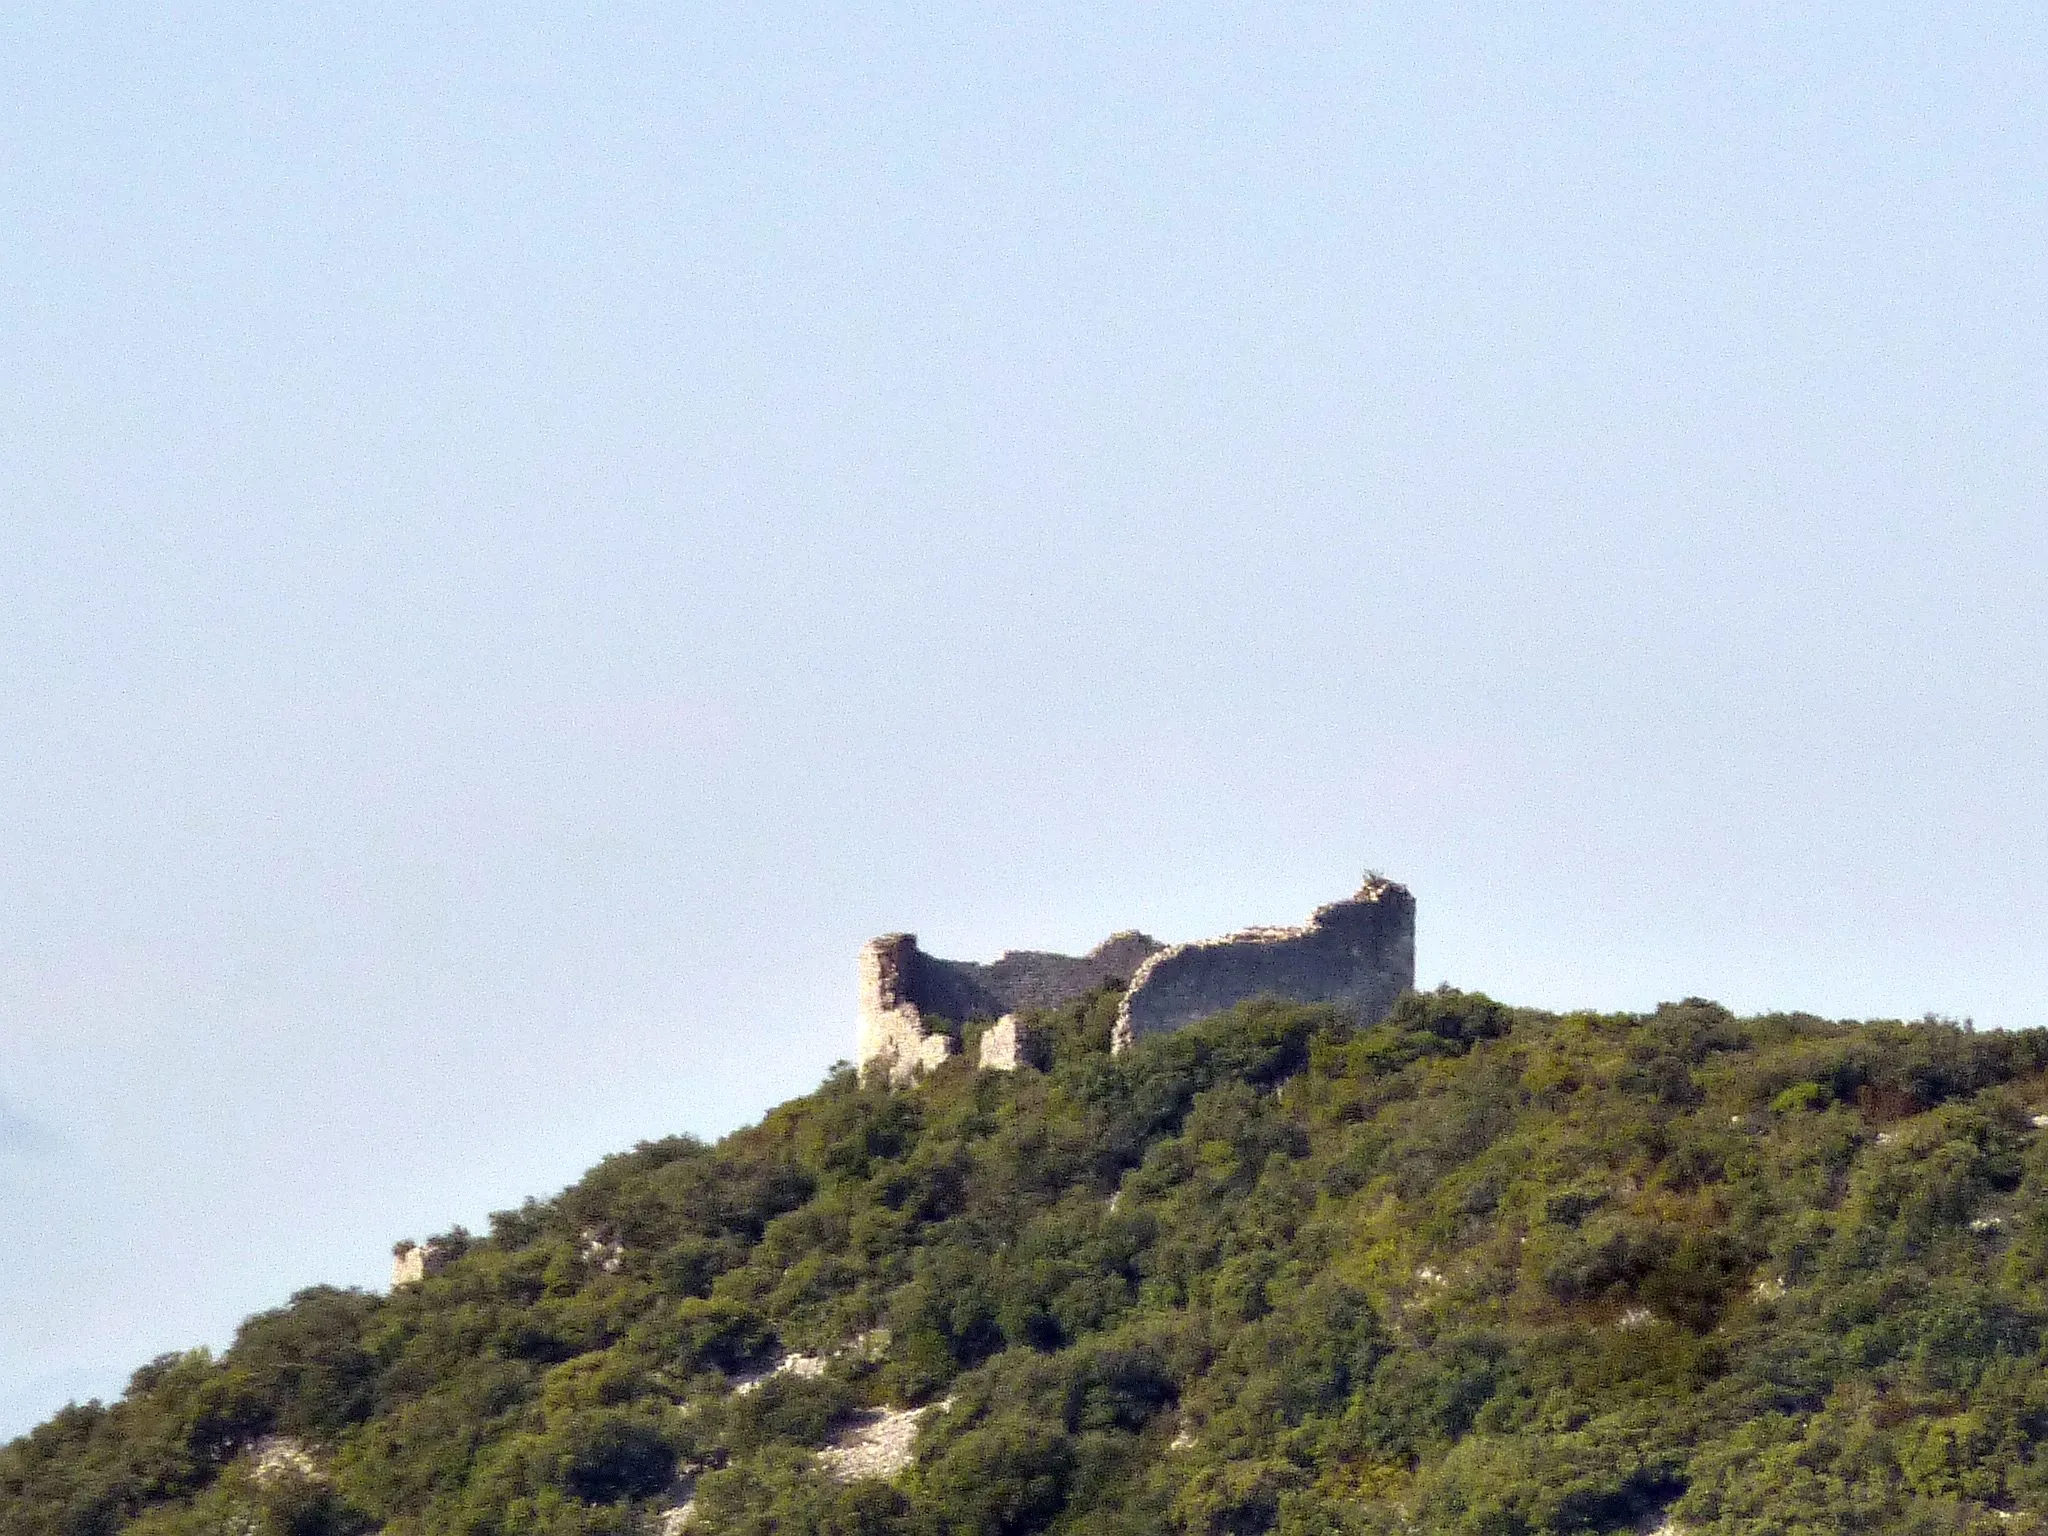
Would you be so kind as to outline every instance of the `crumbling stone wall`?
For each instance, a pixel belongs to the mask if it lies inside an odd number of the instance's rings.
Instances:
[[[890,934],[870,941],[862,950],[859,963],[859,1025],[857,1060],[864,1081],[878,1074],[899,1085],[942,1063],[955,1050],[955,1042],[943,1032],[928,1031],[920,1005],[912,999],[922,958],[912,934]]]
[[[1042,1031],[1027,1024],[1014,1014],[1005,1014],[980,1034],[977,1046],[977,1064],[981,1069],[1013,1071],[1024,1065],[1043,1067],[1049,1054],[1049,1043]]]
[[[912,982],[914,1000],[924,1011],[952,1021],[999,1017],[1003,1014],[1058,1007],[1111,980],[1127,983],[1143,962],[1164,946],[1140,932],[1117,933],[1082,957],[1035,951],[1011,951],[989,964],[944,960],[916,952]]]
[[[1120,1052],[1145,1035],[1172,1030],[1258,997],[1343,1006],[1368,1023],[1384,1018],[1397,998],[1414,985],[1414,897],[1404,886],[1372,877],[1353,898],[1319,907],[1305,927],[1251,929],[1219,938],[1173,946],[1150,957],[1132,978],[1120,1007],[1112,1048]]]
[[[393,1254],[392,1288],[418,1283],[429,1277],[440,1273],[453,1256],[442,1244],[431,1240],[424,1245],[407,1240],[394,1245]]]
[[[945,960],[922,953],[911,934],[889,934],[868,942],[860,954],[858,1063],[864,1079],[883,1073],[893,1083],[903,1083],[945,1061],[958,1047],[951,1035],[930,1026],[928,1019],[958,1023],[1060,1006],[1111,980],[1127,982],[1144,961],[1164,947],[1144,934],[1124,931],[1080,957],[1033,951],[1010,951],[989,964]],[[992,1066],[1008,1046],[1014,1066],[1018,1041],[1013,1033],[990,1046]]]
[[[1013,951],[988,964],[941,960],[919,951],[914,934],[888,934],[866,944],[860,958],[858,1063],[863,1077],[904,1084],[945,1061],[959,1046],[935,1021],[997,1020],[981,1037],[978,1065],[1009,1070],[1033,1060],[1035,1046],[1014,1015],[1062,1005],[1111,980],[1127,983],[1112,1046],[1120,1052],[1144,1035],[1171,1030],[1257,997],[1339,1005],[1374,1023],[1414,984],[1414,898],[1403,886],[1374,877],[1351,899],[1323,906],[1301,927],[1252,929],[1220,938],[1168,947],[1138,932],[1118,933],[1084,957]]]

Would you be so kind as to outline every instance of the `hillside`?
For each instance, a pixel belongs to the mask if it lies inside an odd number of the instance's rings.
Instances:
[[[862,1088],[849,1070],[714,1146],[671,1137],[607,1160],[557,1198],[494,1217],[489,1236],[444,1235],[440,1271],[387,1297],[317,1288],[247,1322],[226,1354],[167,1357],[140,1369],[120,1403],[71,1408],[0,1452],[0,1536],[208,1533],[824,1533],[828,1536],[1352,1532],[2020,1532],[2048,1530],[2048,1370],[2048,1033],[1733,1015],[1696,999],[1645,1015],[1540,1014],[1449,991],[1404,997],[1386,1023],[1361,1031],[1328,1010],[1258,1004],[1110,1057],[1113,987],[1059,1012],[1049,1070],[975,1074],[956,1058],[914,1089]]]

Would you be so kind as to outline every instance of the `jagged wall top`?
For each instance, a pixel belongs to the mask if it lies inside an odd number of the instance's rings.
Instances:
[[[1256,997],[1344,1006],[1369,1023],[1384,1017],[1401,994],[1414,986],[1414,897],[1404,886],[1372,876],[1354,897],[1317,908],[1306,926],[1262,927],[1165,949],[1147,959],[1132,978],[1120,1007],[1113,1048],[1122,1051],[1144,1035],[1175,1029]]]
[[[957,1022],[996,1018],[1025,1010],[1057,1007],[1109,981],[1125,982],[1163,945],[1141,933],[1126,931],[1113,936],[1082,957],[1035,951],[1010,951],[989,964],[944,960],[921,952],[912,934],[883,935],[864,946],[860,963],[860,1025],[858,1062],[864,1077],[885,1070],[892,1081],[901,1082],[944,1061],[956,1047],[949,1035],[927,1028],[927,1016]]]
[[[960,1022],[1061,1005],[1112,979],[1127,984],[1113,1044],[1121,1052],[1143,1035],[1170,1030],[1259,996],[1343,1005],[1369,1023],[1383,1017],[1400,994],[1414,985],[1414,899],[1404,886],[1374,876],[1352,898],[1322,906],[1302,927],[1256,928],[1190,944],[1164,946],[1139,932],[1120,932],[1083,957],[1032,951],[1007,952],[990,964],[942,960],[922,953],[912,934],[888,934],[869,942],[861,952],[858,1060],[863,1078],[881,1074],[900,1084],[941,1063],[957,1048],[950,1035],[927,1027],[926,1016]]]

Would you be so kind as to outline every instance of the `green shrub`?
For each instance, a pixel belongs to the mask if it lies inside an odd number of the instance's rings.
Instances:
[[[1446,989],[1407,998],[1369,1029],[1332,1010],[1262,1001],[1109,1056],[1114,987],[1037,1019],[1053,1044],[1043,1070],[980,1075],[954,1063],[907,1092],[861,1086],[849,1070],[716,1145],[663,1137],[606,1160],[560,1197],[494,1216],[490,1238],[446,1235],[454,1260],[432,1282],[383,1297],[318,1287],[247,1321],[224,1356],[170,1355],[139,1369],[119,1402],[72,1407],[0,1451],[0,1536],[365,1536],[621,1536],[642,1532],[693,1483],[704,1536],[1190,1536],[1501,1536],[1679,1527],[1696,1533],[2026,1531],[2048,1504],[2048,1139],[2030,1121],[2048,1094],[2048,1034],[1985,1035],[1944,1023],[1844,1025],[1792,1014],[1743,1020],[1696,998],[1641,1014],[1541,1014]],[[909,1467],[888,1481],[836,1483],[819,1455],[876,1407],[928,1404]],[[318,1471],[257,1477],[250,1447],[266,1433],[294,1436]],[[743,1394],[733,1384],[792,1349],[828,1357],[822,1376],[774,1375]],[[588,1233],[621,1243],[618,1263],[592,1261]]]

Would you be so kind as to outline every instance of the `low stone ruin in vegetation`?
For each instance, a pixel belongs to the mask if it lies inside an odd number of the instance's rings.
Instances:
[[[424,1244],[406,1240],[393,1247],[392,1289],[419,1283],[440,1272],[454,1255],[444,1244],[431,1240]]]

